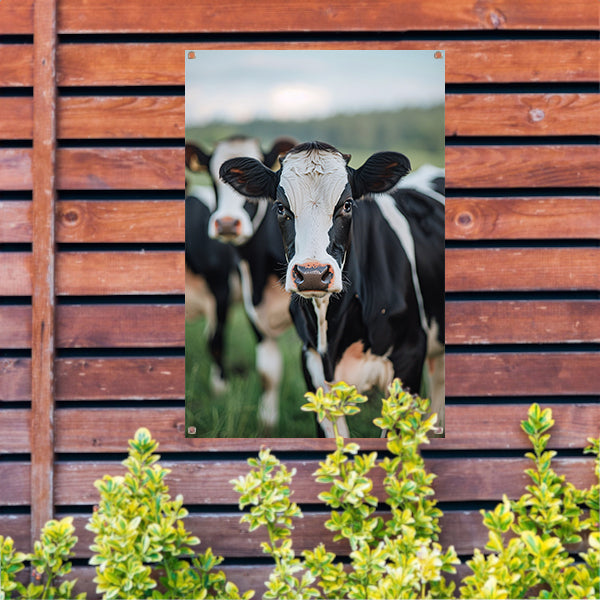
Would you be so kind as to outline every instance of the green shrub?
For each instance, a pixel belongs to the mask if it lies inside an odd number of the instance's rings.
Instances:
[[[350,565],[343,565],[323,544],[297,558],[291,544],[292,519],[303,517],[300,508],[290,500],[292,475],[268,450],[261,451],[258,458],[248,460],[252,471],[231,482],[240,496],[240,508],[251,507],[242,519],[253,530],[265,525],[270,540],[262,549],[276,561],[264,598],[454,598],[455,586],[444,574],[453,573],[459,561],[452,546],[444,551],[438,542],[440,510],[436,506],[431,485],[435,475],[426,472],[418,446],[429,443],[428,434],[434,428],[435,416],[427,417],[430,402],[404,392],[396,379],[389,388],[389,397],[383,401],[382,416],[374,423],[387,433],[387,448],[392,456],[377,463],[377,453],[360,454],[357,443],[347,442],[336,433],[336,448],[314,474],[316,481],[331,486],[318,496],[331,510],[331,517],[324,525],[335,534],[333,540],[346,539],[350,546]],[[465,577],[459,590],[461,598],[598,598],[600,594],[600,535],[598,531],[598,484],[587,490],[579,490],[553,471],[550,463],[556,452],[546,450],[553,421],[551,411],[533,404],[522,426],[535,450],[525,455],[534,461],[534,467],[526,471],[533,483],[517,502],[506,498],[492,511],[482,511],[484,524],[490,533],[485,555],[478,548],[467,564],[473,573]],[[343,383],[333,386],[330,392],[309,393],[303,409],[315,412],[319,419],[353,415],[365,398]],[[376,467],[385,470],[384,488],[391,515],[387,522],[373,514],[380,500],[373,495],[370,474]],[[581,542],[583,533],[589,530],[587,552],[580,553],[581,562],[575,563],[565,546]],[[592,446],[585,450],[596,454],[596,475],[600,477],[599,440],[591,440]]]

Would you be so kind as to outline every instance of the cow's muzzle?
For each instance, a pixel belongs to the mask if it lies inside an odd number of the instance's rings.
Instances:
[[[292,278],[298,292],[327,292],[333,282],[333,271],[330,265],[319,263],[296,264],[292,270]]]
[[[215,220],[215,232],[217,238],[230,239],[238,237],[241,233],[241,222],[239,219],[230,217],[223,217]]]

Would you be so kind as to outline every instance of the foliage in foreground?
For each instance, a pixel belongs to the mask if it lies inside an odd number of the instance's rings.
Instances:
[[[435,475],[426,472],[418,446],[429,443],[427,434],[433,429],[436,417],[427,417],[428,401],[407,393],[396,380],[391,386],[376,426],[387,431],[388,456],[378,463],[376,453],[359,454],[359,446],[336,435],[336,449],[314,474],[318,482],[331,486],[318,497],[332,509],[326,528],[334,532],[333,540],[346,539],[350,547],[350,565],[344,565],[322,545],[297,557],[291,545],[292,519],[303,517],[300,508],[291,501],[290,485],[294,475],[268,449],[260,452],[258,459],[249,459],[250,473],[233,481],[241,509],[251,508],[241,519],[253,530],[265,526],[270,541],[263,544],[263,551],[274,559],[275,567],[267,584],[266,598],[296,599],[305,598],[454,598],[455,584],[445,578],[460,563],[452,546],[445,550],[438,544],[440,510],[436,506],[431,485]],[[458,590],[461,598],[598,598],[600,594],[600,535],[598,531],[598,484],[587,490],[579,490],[556,474],[550,465],[555,452],[546,450],[553,421],[551,411],[533,404],[522,426],[535,450],[527,454],[534,466],[526,471],[532,482],[523,497],[513,502],[506,497],[493,511],[481,511],[490,537],[484,554],[478,549],[467,563],[472,573],[464,578]],[[319,418],[355,414],[364,398],[344,383],[334,386],[329,394],[306,394],[309,401],[303,408],[315,412]],[[380,500],[373,495],[372,471],[383,468],[385,499],[392,513],[387,521],[374,514]],[[581,542],[587,533],[588,550],[579,554],[580,563],[569,555],[567,545]],[[597,454],[595,475],[599,475],[598,440],[593,440],[587,451]]]
[[[292,501],[290,488],[294,475],[268,449],[248,461],[252,470],[232,482],[240,495],[240,508],[251,507],[242,518],[252,531],[265,526],[269,538],[261,547],[275,561],[264,598],[454,598],[509,598],[600,598],[599,484],[580,491],[551,468],[555,452],[547,450],[553,423],[551,410],[532,405],[522,426],[534,449],[526,455],[534,464],[526,472],[532,482],[518,501],[504,497],[494,510],[481,512],[490,536],[484,552],[475,549],[473,558],[466,563],[471,572],[457,586],[447,576],[454,573],[459,562],[453,547],[443,549],[439,543],[441,510],[436,506],[432,484],[435,474],[427,473],[418,447],[427,443],[436,418],[428,415],[428,401],[406,393],[396,380],[390,387],[377,426],[386,432],[389,455],[379,461],[376,453],[360,453],[359,446],[336,435],[336,448],[314,472],[317,481],[329,487],[318,496],[332,510],[326,526],[336,540],[346,540],[350,548],[350,564],[344,564],[322,544],[296,557],[291,537],[295,519],[303,517],[300,508]],[[186,531],[182,521],[187,515],[181,495],[172,500],[163,479],[169,471],[158,464],[157,445],[147,430],[141,427],[130,442],[125,476],[107,476],[95,483],[102,498],[87,527],[95,533],[91,563],[96,565],[97,590],[105,598],[251,598],[253,591],[240,595],[238,589],[214,568],[223,560],[209,550],[199,556],[191,549],[200,541]],[[83,599],[86,594],[72,595],[75,580],[68,580],[76,537],[71,517],[49,521],[30,555],[15,551],[12,539],[0,536],[0,599]],[[356,415],[364,398],[346,384],[338,384],[328,393],[308,394],[304,410],[315,412],[319,418]],[[372,475],[382,468],[385,499],[374,496]],[[29,561],[36,581],[26,586],[15,579]],[[599,439],[585,450],[596,455],[595,474],[600,479]],[[576,561],[569,551],[569,545],[588,542]],[[385,520],[376,510],[384,502],[390,506]]]

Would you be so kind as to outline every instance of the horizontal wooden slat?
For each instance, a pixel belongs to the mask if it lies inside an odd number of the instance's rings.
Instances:
[[[446,438],[431,439],[430,449],[440,450],[481,449],[529,449],[530,443],[520,427],[520,421],[526,418],[527,407],[519,405],[473,405],[447,405],[446,410]],[[56,446],[58,452],[69,453],[83,452],[92,443],[93,449],[99,452],[122,452],[140,424],[140,413],[134,409],[61,409],[56,412],[57,425]],[[334,450],[333,441],[321,439],[301,440],[281,438],[241,439],[222,440],[216,439],[184,438],[185,428],[183,409],[158,408],[145,410],[144,415],[144,424],[159,442],[161,452],[202,451],[257,451],[264,445],[276,451],[293,450]],[[552,430],[551,448],[581,448],[587,446],[587,438],[597,434],[597,424],[600,420],[600,405],[580,404],[551,405],[556,424]],[[375,439],[363,439],[358,442],[362,448],[385,449],[385,440]],[[497,436],[498,429],[503,431],[503,436]]]
[[[57,135],[58,139],[83,138],[169,138],[184,137],[184,96],[166,97],[155,96],[143,97],[128,96],[122,97],[110,97],[63,97],[58,100]]]
[[[0,420],[0,455],[5,454],[27,454],[31,452],[30,424],[31,424],[31,411],[28,409],[11,409],[2,411],[2,416]]]
[[[446,198],[446,240],[509,239],[598,239],[600,230],[600,197],[578,197],[472,198]]]
[[[31,253],[23,252],[5,252],[0,255],[3,276],[0,279],[0,295],[5,296],[27,296],[31,295],[31,263],[32,265]]]
[[[33,44],[0,44],[0,87],[31,87],[33,84]],[[20,99],[25,101],[25,98]]]
[[[65,358],[56,360],[56,387],[55,394],[57,400],[101,399],[124,399],[141,400],[164,399],[181,399],[184,395],[184,362],[182,358],[164,357],[144,358],[69,359]]]
[[[141,200],[137,201],[84,201],[71,200],[57,202],[56,237],[59,242],[185,242],[185,206],[182,200],[162,201]]]
[[[22,349],[31,347],[31,326],[32,310],[30,305],[0,305],[0,348],[9,349]]]
[[[33,33],[33,0],[4,0],[0,5],[0,34],[22,34]]]
[[[184,347],[184,305],[139,305],[131,304],[85,305],[58,305],[56,312],[56,347],[61,348]],[[21,349],[31,347],[31,306],[19,305],[0,305],[0,348]]]
[[[56,289],[58,295],[101,295],[124,294],[184,294],[184,253],[175,251],[123,252],[114,252],[62,252],[57,256],[56,277]]]
[[[60,358],[56,360],[56,377],[55,396],[57,400],[125,400],[184,399],[184,359],[177,357],[158,357],[136,358],[125,357],[123,358]],[[27,358],[1,358],[0,363],[0,400],[8,401],[31,400],[31,360]]]
[[[181,148],[122,148],[118,147],[84,148],[62,148],[57,151],[57,188],[63,190],[116,189],[177,189],[184,190],[185,185],[183,140]]]
[[[31,170],[32,160],[32,150],[27,148],[0,148],[0,187],[3,191],[14,190],[32,190],[32,174]]]
[[[0,243],[26,243],[32,241],[31,201],[0,201]]]
[[[600,301],[556,300],[547,301],[488,301],[484,302],[462,301],[445,302],[445,339],[447,344],[558,343],[571,342],[600,342]]]
[[[531,465],[529,460],[522,458],[500,458],[496,459],[463,458],[459,459],[426,459],[426,468],[438,475],[433,484],[438,501],[500,500],[504,493],[510,498],[520,497],[529,480],[523,471]],[[235,461],[194,462],[178,463],[163,460],[163,465],[171,470],[165,481],[169,485],[172,496],[182,493],[187,504],[224,504],[237,505],[239,497],[233,490],[230,480],[246,473],[249,467],[243,462]],[[85,462],[56,463],[56,505],[70,505],[95,504],[98,500],[98,493],[92,482],[107,473],[118,474],[123,472],[123,467],[117,463]],[[291,487],[294,493],[293,499],[299,503],[319,503],[318,494],[325,489],[323,484],[315,483],[312,474],[318,467],[318,461],[309,460],[299,461],[291,460],[285,462],[289,469],[296,468],[297,474]],[[592,485],[594,481],[593,462],[592,458],[560,458],[553,461],[554,468],[579,487]],[[373,475],[375,496],[382,497],[382,470],[377,470]]]
[[[445,136],[520,135],[600,135],[600,94],[554,94],[450,94],[446,96],[445,111]]]
[[[600,380],[598,376],[599,354],[592,352],[553,352],[535,353],[491,353],[461,354],[449,353],[446,357],[446,397],[493,396],[519,395],[526,396],[553,396],[587,394],[592,395],[600,395]]]
[[[274,0],[267,0],[260,5],[260,10],[248,11],[248,4],[241,0],[228,3],[226,11],[220,10],[214,4],[193,0],[183,3],[173,3],[167,12],[160,0],[127,0],[119,2],[104,0],[84,4],[76,0],[64,0],[59,4],[58,17],[59,33],[102,32],[194,32],[335,31],[408,31],[412,30],[539,29],[594,29],[597,24],[597,9],[592,0],[575,0],[567,5],[545,3],[540,0],[524,3],[516,3],[511,0],[499,0],[493,4],[475,3],[471,0],[431,0],[427,2],[396,5],[380,0],[354,2],[351,9],[344,0],[334,0],[326,5],[313,1],[288,0],[284,5]]]
[[[191,48],[202,49],[382,49],[412,50],[427,49],[445,51],[446,83],[490,83],[556,81],[598,81],[598,57],[600,46],[596,40],[514,40],[510,41],[399,41],[371,42],[255,42],[250,46],[246,43],[142,43],[117,44],[113,43],[83,44],[63,44],[58,48],[57,65],[58,83],[63,86],[144,85],[185,85],[185,51]]]
[[[33,131],[33,102],[31,98],[15,97],[0,97],[0,140],[27,139],[32,139]]]
[[[468,458],[440,459],[425,460],[427,470],[437,474],[433,486],[438,501],[499,501],[504,493],[513,500],[521,495],[530,480],[524,472],[532,463],[526,458]],[[202,505],[219,504],[237,506],[239,496],[233,489],[230,481],[248,472],[248,464],[239,461],[175,462],[164,460],[161,465],[171,470],[165,480],[173,497],[182,493],[187,505],[198,504]],[[72,461],[55,463],[55,501],[58,506],[95,505],[100,498],[93,483],[105,474],[118,475],[125,471],[120,463],[103,461],[93,462]],[[0,463],[0,474],[4,483],[5,506],[27,505],[29,501],[29,463],[16,462]],[[296,469],[296,475],[292,484],[293,500],[299,503],[319,503],[318,494],[326,489],[324,485],[315,482],[313,474],[320,464],[315,460],[290,460],[285,463],[289,470]],[[592,458],[554,458],[552,467],[577,487],[590,487],[595,481]],[[377,469],[372,474],[374,496],[383,497],[383,470]]]
[[[596,145],[544,145],[446,146],[446,188],[475,188],[554,187],[594,187],[600,185],[600,173],[598,166],[600,159],[600,147]]]
[[[585,248],[512,248],[446,249],[445,255],[446,267],[446,291],[490,291],[575,290],[600,290],[600,249],[595,247]]]

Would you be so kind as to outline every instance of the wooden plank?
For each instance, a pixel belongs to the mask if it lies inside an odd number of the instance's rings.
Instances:
[[[512,145],[486,146],[479,145],[469,146],[446,146],[446,188],[503,188],[526,187],[598,187],[600,183],[600,172],[597,167],[600,161],[600,145],[528,145],[524,146]]]
[[[146,358],[58,359],[56,367],[56,400],[125,400],[182,399],[184,395],[184,359],[177,357],[150,357]],[[141,411],[140,418],[144,415]]]
[[[530,480],[524,472],[532,463],[526,458],[469,458],[439,459],[426,459],[426,469],[438,475],[433,484],[437,501],[499,501],[504,493],[511,499],[520,497]],[[171,495],[183,494],[186,504],[210,505],[214,504],[237,505],[239,497],[229,481],[247,473],[248,467],[244,461],[219,461],[181,462],[163,461],[163,466],[171,470],[165,481],[169,486]],[[124,470],[120,463],[100,461],[94,463],[73,461],[56,463],[56,505],[92,505],[98,503],[99,496],[92,483],[107,473],[114,475],[122,474]],[[291,488],[293,492],[293,500],[299,503],[319,503],[318,494],[327,488],[322,484],[315,483],[312,474],[318,467],[318,460],[288,460],[285,465],[290,469],[296,469],[297,473]],[[589,487],[594,483],[593,458],[557,458],[553,460],[553,468],[578,487]],[[383,471],[378,469],[373,475],[375,497],[383,497],[382,483]]]
[[[169,200],[153,201],[149,200],[131,201],[92,201],[64,200],[57,203],[57,241],[62,242],[116,242],[185,242],[185,206],[183,200]]]
[[[169,138],[184,137],[185,132],[184,117],[184,96],[139,96],[109,97],[61,97],[58,104],[58,135],[59,139],[120,138]]]
[[[61,252],[57,259],[57,294],[62,295],[164,294],[184,294],[184,253],[173,251],[132,251],[116,252]]]
[[[32,241],[32,222],[31,209],[32,203],[29,201],[0,201],[0,243],[27,243]]]
[[[57,154],[57,188],[63,190],[116,189],[179,189],[183,191],[185,186],[184,148],[139,148],[101,147],[99,148],[60,148]]]
[[[0,97],[0,140],[32,139],[33,134],[33,102],[31,98],[15,97]]]
[[[62,44],[58,50],[58,81],[61,86],[185,85],[184,52],[192,47],[199,50],[256,49],[345,49],[440,50],[445,51],[446,83],[495,83],[555,81],[592,82],[597,81],[600,44],[594,40],[433,41],[288,42],[209,42],[193,44],[185,43],[132,43]]]
[[[32,175],[32,150],[28,148],[0,148],[0,189],[5,191],[12,190],[31,190],[33,182]]]
[[[56,139],[56,42],[56,0],[34,4],[34,36],[33,161],[35,168],[33,181],[32,222],[33,253],[32,258],[32,342],[31,354],[32,392],[32,422],[36,426],[31,439],[31,540],[38,539],[43,526],[52,518],[54,510],[54,387],[55,261],[55,228],[54,223],[56,192],[55,187]]]
[[[9,349],[23,349],[31,347],[31,306],[27,305],[0,305],[0,348]]]
[[[584,394],[597,396],[600,392],[600,379],[597,375],[599,363],[599,354],[592,352],[572,352],[517,353],[513,352],[499,353],[462,354],[449,353],[446,357],[446,397],[493,396],[565,396]]]
[[[56,343],[59,348],[94,348],[151,347],[155,348],[166,347],[183,347],[185,343],[184,304],[172,305],[164,304],[144,305],[126,304],[104,305],[89,305],[60,305],[57,310]],[[112,324],[108,328],[107,323]]]
[[[0,479],[3,483],[2,506],[28,506],[31,502],[31,466],[29,462],[23,461],[7,461],[5,462],[0,462]]]
[[[104,0],[83,4],[76,0],[63,0],[59,6],[59,33],[106,32],[178,32],[201,33],[217,32],[358,31],[464,30],[497,29],[569,30],[594,29],[597,25],[597,8],[591,0],[574,0],[567,5],[559,4],[548,5],[541,0],[519,3],[509,0],[499,0],[493,4],[474,3],[470,0],[453,0],[449,3],[443,0],[397,5],[380,0],[354,2],[351,11],[344,0],[334,0],[326,4],[314,1],[289,0],[283,5],[275,0],[266,0],[261,3],[259,11],[248,11],[247,3],[242,0],[229,2],[226,11],[219,10],[217,4],[194,0],[183,3],[174,3],[167,12],[160,0],[126,0],[119,2]]]
[[[461,301],[446,302],[445,334],[447,344],[486,344],[600,342],[600,301],[559,300],[531,301],[489,301],[483,302]]]
[[[0,358],[0,401],[10,401],[31,400],[31,360],[28,358]]]
[[[30,434],[31,412],[29,409],[4,409],[2,412],[2,418],[0,421],[0,455],[6,455],[22,453],[30,453],[31,449],[31,438]],[[23,533],[28,537],[30,530],[28,527]]]
[[[0,5],[0,34],[30,34],[34,32],[34,4],[33,0],[4,0]]]
[[[0,44],[0,87],[31,87],[33,84],[33,44]]]
[[[533,197],[513,198],[509,197],[491,198],[446,198],[446,240],[510,239],[598,239],[600,228],[600,197]]]
[[[558,94],[446,94],[445,113],[445,136],[526,135],[532,136],[549,135],[600,135],[600,96],[596,94]]]
[[[446,249],[446,291],[514,291],[589,290],[598,291],[600,287],[600,249],[595,247],[585,248],[512,248]]]
[[[181,408],[146,408],[142,418],[138,409],[124,408],[117,409],[101,408],[90,409],[62,408],[56,412],[57,451],[62,453],[97,452],[123,452],[139,426],[146,426],[160,445],[159,452],[215,451],[220,452],[257,452],[266,445],[274,451],[333,451],[334,445],[331,440],[313,439],[262,438],[256,439],[215,439],[185,438],[185,414]],[[483,405],[447,405],[446,410],[447,433],[445,438],[432,439],[429,448],[433,450],[498,449],[530,449],[530,443],[520,427],[520,422],[526,418],[527,406],[512,404],[487,404]],[[591,403],[570,403],[551,405],[555,422],[549,447],[556,449],[584,448],[587,444],[587,438],[597,435],[597,424],[600,420],[600,405]],[[379,439],[357,440],[362,449],[384,450],[386,441]],[[500,429],[503,436],[496,435]],[[542,408],[549,406],[542,402]]]
[[[31,253],[23,252],[6,252],[1,254],[3,277],[0,278],[0,295],[5,296],[30,296],[32,292],[31,274],[32,270],[32,257]]]

